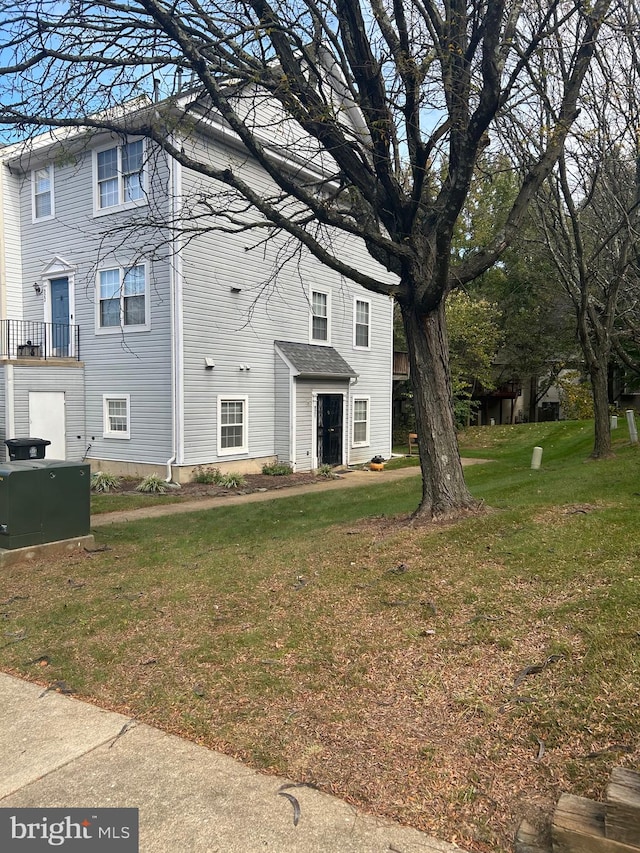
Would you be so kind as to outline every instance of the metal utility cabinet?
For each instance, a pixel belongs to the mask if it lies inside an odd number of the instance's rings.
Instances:
[[[87,535],[90,531],[90,465],[54,460],[35,459],[0,464],[0,549],[14,549]]]

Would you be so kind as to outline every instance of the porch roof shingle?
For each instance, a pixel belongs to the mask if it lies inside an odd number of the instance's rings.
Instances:
[[[297,374],[302,377],[331,377],[352,378],[358,375],[333,347],[275,340],[275,345],[281,353],[293,367]]]

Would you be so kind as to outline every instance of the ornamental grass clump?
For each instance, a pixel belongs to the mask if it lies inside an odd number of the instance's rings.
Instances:
[[[337,475],[335,474],[331,465],[327,464],[321,464],[317,470],[318,476],[328,479],[337,479]]]
[[[91,482],[90,486],[92,491],[106,493],[113,489],[119,488],[120,484],[120,479],[114,475],[106,472],[98,471],[91,476]]]
[[[230,472],[232,473],[222,475],[218,481],[217,484],[225,488],[238,488],[246,485],[246,480],[242,474]]]
[[[168,489],[167,483],[160,475],[153,473],[148,476],[136,487],[136,491],[144,493],[165,494]]]

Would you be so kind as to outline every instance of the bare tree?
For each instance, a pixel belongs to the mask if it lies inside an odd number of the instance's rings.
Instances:
[[[201,201],[211,215],[225,216],[226,227],[278,229],[292,236],[325,264],[372,291],[392,295],[400,306],[409,350],[423,477],[423,496],[417,515],[424,518],[449,516],[477,507],[463,479],[452,411],[444,299],[451,290],[470,281],[493,265],[513,238],[533,197],[557,160],[577,114],[580,89],[612,0],[466,0],[205,0],[23,0],[16,14],[14,0],[0,0],[6,62],[0,73],[1,121],[24,133],[36,127],[76,127],[127,132],[131,126],[121,103],[143,92],[163,91],[172,74],[187,76],[198,93],[187,100],[178,93],[148,110],[148,120],[134,126],[186,167],[214,179],[244,203],[222,204],[210,197]],[[506,221],[485,244],[460,256],[452,247],[453,234],[470,187],[476,161],[484,150],[509,134],[529,139],[518,190]],[[244,180],[241,166],[214,166],[183,140],[216,115],[271,178],[271,190],[263,194]],[[363,239],[372,257],[397,278],[372,277],[351,265],[331,237],[340,232]],[[321,163],[321,178],[311,167]]]
[[[565,149],[538,200],[538,213],[545,246],[556,267],[575,310],[579,343],[590,380],[594,405],[595,427],[593,458],[604,458],[612,454],[610,426],[608,381],[610,362],[615,355],[634,367],[624,344],[638,324],[640,277],[638,262],[640,247],[640,151],[638,133],[640,122],[640,103],[637,98],[640,67],[635,49],[636,23],[621,16],[618,20],[618,39],[597,54],[584,85],[581,115],[574,125]]]

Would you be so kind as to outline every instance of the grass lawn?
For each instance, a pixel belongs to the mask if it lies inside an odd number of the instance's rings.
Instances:
[[[612,765],[640,766],[640,536],[640,448],[628,446],[625,428],[618,431],[616,459],[585,462],[593,442],[590,422],[478,428],[462,435],[463,454],[493,460],[465,470],[470,487],[492,510],[454,524],[415,529],[399,521],[418,504],[419,478],[348,489],[106,527],[96,531],[97,542],[110,550],[5,571],[0,581],[0,667],[44,684],[63,679],[80,696],[236,756],[255,767],[313,783],[375,813],[387,815],[475,851],[509,851],[518,821],[547,811],[562,791],[601,797]],[[533,445],[544,447],[542,470],[529,470]]]

